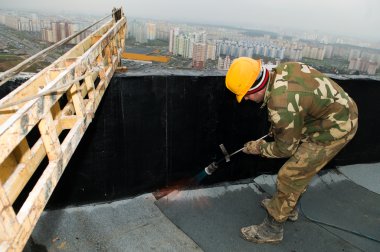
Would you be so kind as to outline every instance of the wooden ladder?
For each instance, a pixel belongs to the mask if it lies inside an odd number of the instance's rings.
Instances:
[[[0,109],[0,251],[22,251],[36,224],[47,202],[86,130],[93,118],[105,91],[120,61],[125,45],[126,19],[120,8],[113,16],[112,20],[106,23],[77,45],[50,65],[21,85],[1,100],[0,105],[11,104],[26,100],[26,96],[34,99]],[[36,170],[45,163],[44,158],[48,162],[38,180],[17,213],[12,206]]]

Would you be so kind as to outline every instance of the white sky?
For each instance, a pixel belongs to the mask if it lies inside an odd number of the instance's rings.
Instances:
[[[260,0],[192,0],[188,1],[180,0],[58,0],[0,0],[0,8],[17,8],[80,12],[98,14],[108,14],[114,6],[118,7],[123,6],[126,17],[139,17],[168,20],[237,26],[251,28],[266,24],[272,26],[288,28],[295,28],[313,31],[322,31],[339,34],[349,35],[355,37],[371,38],[380,41],[380,0]]]

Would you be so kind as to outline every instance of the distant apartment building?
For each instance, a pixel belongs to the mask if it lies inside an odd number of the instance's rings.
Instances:
[[[170,33],[170,29],[168,25],[166,24],[158,23],[156,29],[156,37],[158,40],[167,41],[169,42]]]
[[[4,24],[6,26],[16,30],[19,30],[20,24],[19,26],[20,19],[19,21],[19,17],[8,15],[1,15],[1,17],[0,19],[2,24]]]
[[[348,69],[351,70],[359,71],[359,72],[368,74],[369,75],[375,75],[379,65],[377,62],[369,61],[368,59],[358,58],[354,58],[350,60],[349,63]]]
[[[185,35],[181,34],[175,38],[175,45],[174,53],[175,55],[179,55],[184,57],[186,53],[185,52],[185,47],[186,49],[185,42],[188,38],[185,37]]]
[[[150,40],[156,40],[156,39],[164,41],[171,41],[169,40],[174,38],[170,37],[170,29],[168,25],[163,23],[158,23],[148,22],[132,19],[134,20],[129,21],[127,29],[128,30],[127,34],[128,38],[133,38],[139,43],[146,43]]]
[[[206,43],[207,41],[207,33],[204,31],[202,31],[198,33],[192,33],[194,34],[195,42],[196,43]]]
[[[169,36],[169,51],[170,53],[174,53],[174,50],[176,46],[175,43],[176,38],[179,34],[179,29],[177,26],[176,28],[170,29]]]
[[[325,55],[325,47],[323,46],[309,46],[307,45],[303,47],[302,52],[302,57],[304,57],[312,59],[323,60]]]
[[[216,58],[216,51],[217,47],[214,41],[207,41],[207,34],[204,32],[180,33],[178,27],[170,30],[169,48],[169,52],[170,52],[174,55],[183,56],[181,57],[192,59],[194,56],[194,52],[199,53],[198,49],[194,50],[194,44],[204,44],[205,46],[204,60],[208,59],[215,60]],[[196,56],[199,57],[199,55]]]
[[[207,54],[206,58],[212,60],[216,60],[216,44],[213,42],[208,42],[207,45]]]
[[[16,30],[23,31],[35,32],[40,31],[41,26],[40,25],[40,21],[37,14],[33,13],[28,17],[19,16],[4,14],[5,13],[0,13],[0,24],[2,24],[6,26]]]
[[[183,43],[184,43],[184,52],[183,57],[186,58],[191,59],[193,56],[193,45],[194,47],[195,40],[194,36],[186,36],[186,37]]]
[[[147,23],[146,26],[147,40],[155,40],[156,38],[156,24],[152,23]]]
[[[333,49],[335,48],[331,45],[326,45],[324,46],[325,50],[324,58],[329,59],[331,59],[333,54]]]
[[[203,69],[205,65],[207,52],[207,45],[204,43],[194,43],[193,48],[192,67],[199,70]]]
[[[233,58],[242,57],[255,57],[259,56],[266,57],[284,59],[285,55],[285,48],[276,46],[272,44],[254,42],[250,41],[223,41],[219,40],[216,41],[217,45],[217,52],[216,57],[223,55],[227,55]]]
[[[128,30],[128,36],[131,37],[135,38],[136,42],[141,43],[146,43],[148,40],[147,28],[145,22],[135,21],[137,20],[133,20],[129,23]]]
[[[349,61],[353,59],[357,59],[361,57],[361,50],[357,49],[351,49],[349,53],[348,61],[349,59]]]
[[[54,41],[52,42],[57,42],[69,36],[69,24],[66,22],[52,22],[51,25],[51,27],[53,35]]]
[[[237,50],[237,56],[239,57],[243,57],[247,56],[247,48],[243,46],[240,46],[236,48]]]
[[[335,46],[334,49],[333,53],[333,57],[337,57],[339,58],[346,59],[348,60],[350,52],[350,48],[342,46]]]
[[[302,48],[296,47],[285,48],[285,57],[286,57],[293,61],[301,61],[303,56],[302,53]]]
[[[223,67],[224,58],[223,60],[223,58],[219,56],[218,58],[217,67],[218,70],[225,70]]]
[[[231,60],[230,56],[225,56],[224,58],[220,56],[219,55],[218,60],[217,69],[220,70],[228,70],[231,64]]]
[[[49,28],[42,28],[40,34],[41,32],[41,40],[46,41],[51,43],[55,43],[72,35],[80,31],[80,27],[78,24],[65,22],[66,21],[62,21],[60,22],[51,22],[51,24]],[[69,44],[77,44],[91,33],[91,31],[85,31],[71,40],[70,39]]]
[[[371,60],[368,64],[368,66],[367,73],[370,75],[375,75],[377,70],[379,66],[380,65],[376,62],[371,62]]]

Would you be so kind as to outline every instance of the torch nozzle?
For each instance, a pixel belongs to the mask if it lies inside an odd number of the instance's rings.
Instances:
[[[216,162],[214,162],[212,163],[205,168],[205,172],[209,175],[210,175],[218,168],[218,164],[217,166]]]

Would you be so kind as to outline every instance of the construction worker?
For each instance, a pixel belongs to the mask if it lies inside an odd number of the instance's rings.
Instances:
[[[297,62],[282,63],[270,71],[263,66],[261,61],[246,57],[241,57],[234,60],[227,73],[225,81],[227,88],[235,94],[238,102],[244,99],[259,103],[263,102],[262,107],[267,106],[269,119],[274,141],[268,143],[264,140],[252,141],[245,143],[243,151],[248,154],[259,155],[269,158],[289,158],[279,171],[276,184],[276,192],[271,199],[264,199],[261,203],[269,214],[261,224],[241,228],[241,234],[244,239],[257,243],[277,243],[283,239],[283,230],[284,222],[291,217],[294,221],[297,217],[296,204],[300,196],[305,190],[312,177],[328,163],[355,135],[358,125],[358,111],[355,102],[337,83],[310,66]]]

